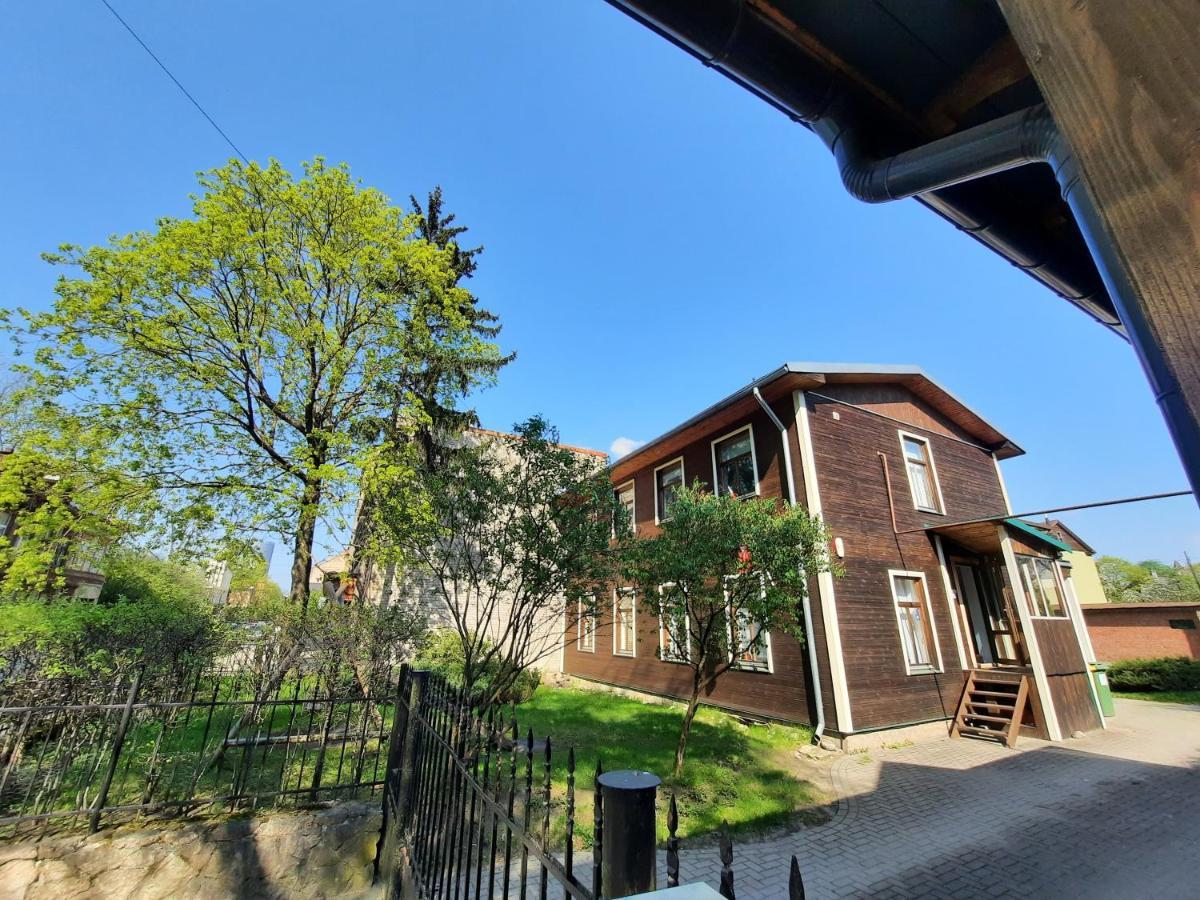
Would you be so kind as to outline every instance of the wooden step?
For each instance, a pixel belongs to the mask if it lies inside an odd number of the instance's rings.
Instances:
[[[1010,748],[1015,746],[1030,686],[1026,675],[1018,672],[999,672],[987,670],[971,670],[966,676],[960,701],[951,730],[951,737],[967,735],[1000,739]],[[991,690],[981,685],[992,687],[1011,687],[1015,690]]]
[[[964,719],[972,721],[982,720],[987,721],[996,722],[1007,725],[1011,722],[1011,717],[1001,717],[976,713],[965,713]]]

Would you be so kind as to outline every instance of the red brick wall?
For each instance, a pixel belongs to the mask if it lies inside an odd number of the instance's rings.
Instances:
[[[1084,607],[1084,616],[1097,659],[1103,662],[1113,662],[1126,659],[1183,656],[1200,659],[1200,624],[1197,607],[1163,607],[1113,604],[1107,606]],[[1198,624],[1196,629],[1174,629],[1169,626],[1169,620],[1187,619]]]

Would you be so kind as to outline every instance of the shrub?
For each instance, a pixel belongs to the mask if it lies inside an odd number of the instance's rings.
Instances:
[[[453,684],[461,686],[463,681],[464,657],[462,639],[456,630],[450,629],[438,629],[431,633],[413,663],[416,668],[430,670],[444,677]],[[524,669],[517,676],[512,685],[496,699],[501,703],[523,703],[532,697],[540,683],[540,673],[534,669]],[[503,663],[498,653],[487,665],[476,683],[474,694],[476,699],[487,695],[500,672],[500,667]],[[481,655],[486,655],[493,645],[485,640],[480,648]]]
[[[1200,690],[1200,661],[1181,656],[1173,657],[1130,659],[1111,664],[1108,675],[1112,689],[1120,691],[1177,691]]]

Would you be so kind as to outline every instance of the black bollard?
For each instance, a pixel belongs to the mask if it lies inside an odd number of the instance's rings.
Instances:
[[[655,801],[660,779],[647,771],[619,770],[602,774],[599,778],[603,808],[602,886],[604,898],[621,898],[656,890],[656,826]]]

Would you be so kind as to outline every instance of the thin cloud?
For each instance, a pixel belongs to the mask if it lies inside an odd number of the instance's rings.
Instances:
[[[622,457],[630,453],[644,445],[645,441],[634,439],[622,436],[615,439],[610,446],[610,454],[614,459]]]

